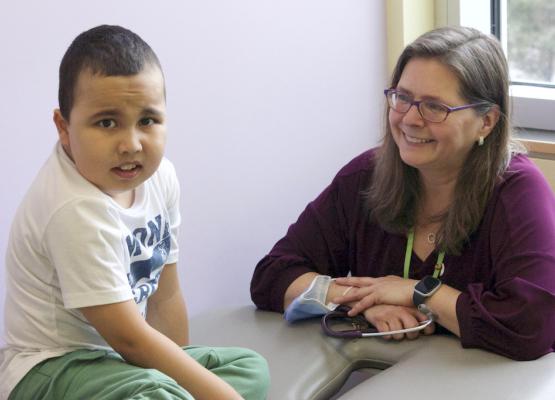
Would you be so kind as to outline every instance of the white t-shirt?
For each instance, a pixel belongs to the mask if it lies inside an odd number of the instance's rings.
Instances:
[[[156,289],[163,266],[178,261],[177,231],[180,223],[179,204],[179,185],[173,165],[164,158],[155,174],[135,190],[134,204],[128,210],[122,207],[79,174],[74,165],[58,143],[53,153],[41,170],[22,202],[13,221],[6,257],[5,348],[0,350],[0,399],[6,399],[14,387],[33,366],[46,359],[84,348],[94,349],[110,347],[77,308],[125,301],[133,298],[145,317],[147,299]]]

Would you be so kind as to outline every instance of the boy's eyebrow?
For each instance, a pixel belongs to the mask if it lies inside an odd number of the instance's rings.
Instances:
[[[99,111],[92,115],[90,117],[91,120],[97,119],[103,117],[116,117],[121,115],[121,111],[120,113],[117,109],[106,109]]]
[[[164,112],[152,107],[147,107],[143,109],[143,114],[159,116],[163,116],[164,114]]]
[[[112,117],[120,117],[123,113],[116,108],[104,109],[97,112],[90,116],[90,119],[93,120],[101,118]],[[164,116],[164,112],[163,112],[158,109],[151,107],[147,107],[142,110],[142,115]]]

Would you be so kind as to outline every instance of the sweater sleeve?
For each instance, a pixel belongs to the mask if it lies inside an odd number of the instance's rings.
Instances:
[[[518,171],[511,172],[502,185],[491,222],[490,251],[491,260],[483,260],[493,265],[492,281],[470,284],[467,291],[460,295],[457,302],[457,315],[460,325],[462,346],[483,348],[517,360],[531,360],[553,351],[555,344],[555,200],[552,192],[542,175],[525,157],[526,162],[518,163]]]
[[[251,298],[259,309],[283,312],[283,300],[287,289],[294,280],[305,273],[310,272],[333,276],[347,276],[348,270],[349,231],[354,212],[360,197],[361,185],[366,185],[369,151],[353,160],[338,173],[330,185],[313,201],[309,203],[296,222],[290,226],[286,234],[256,266],[251,283]]]

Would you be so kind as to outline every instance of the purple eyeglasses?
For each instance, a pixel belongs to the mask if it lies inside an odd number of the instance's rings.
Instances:
[[[407,113],[412,106],[415,105],[423,119],[429,122],[438,123],[443,122],[451,112],[488,105],[492,104],[488,102],[481,102],[463,105],[455,107],[451,107],[439,102],[432,100],[420,100],[416,101],[412,96],[408,94],[393,88],[385,89],[384,91],[389,107],[399,113]]]

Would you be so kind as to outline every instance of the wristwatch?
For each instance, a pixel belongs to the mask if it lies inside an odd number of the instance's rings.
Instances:
[[[414,305],[418,308],[422,305],[424,305],[425,300],[433,295],[440,287],[442,283],[440,280],[432,276],[426,276],[416,284],[413,294],[413,301]]]

